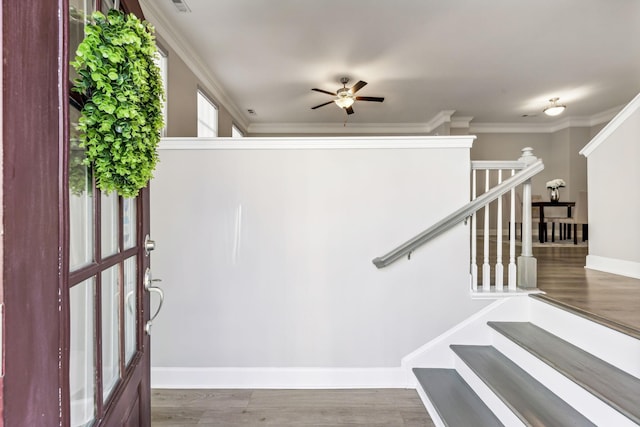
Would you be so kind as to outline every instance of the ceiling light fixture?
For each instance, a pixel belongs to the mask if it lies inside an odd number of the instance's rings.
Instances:
[[[354,95],[352,94],[350,89],[342,88],[337,91],[337,98],[334,102],[340,107],[345,109],[350,107],[354,104],[355,100]]]
[[[544,113],[549,116],[556,116],[561,114],[566,108],[566,106],[562,104],[558,104],[559,99],[560,98],[556,97],[549,100],[551,104],[545,108],[543,110]]]

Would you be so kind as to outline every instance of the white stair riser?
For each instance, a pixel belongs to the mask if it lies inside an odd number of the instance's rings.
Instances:
[[[520,346],[498,332],[494,330],[493,346],[548,388],[555,394],[596,424],[602,426],[631,427],[637,425],[628,418],[554,369]]]
[[[577,315],[543,302],[531,298],[531,322],[568,342],[617,367],[636,377],[640,378],[640,340],[634,338],[616,331]]]
[[[464,380],[468,384],[500,421],[507,427],[526,426],[485,383],[455,354],[454,359],[455,369]]]

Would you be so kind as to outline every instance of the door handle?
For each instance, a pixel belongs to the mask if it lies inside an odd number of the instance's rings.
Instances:
[[[155,282],[161,282],[161,279],[152,279],[150,270],[149,268],[145,271],[144,282],[144,286],[147,291],[151,293],[157,293],[159,297],[159,303],[157,308],[155,312],[146,323],[145,328],[145,332],[150,335],[151,327],[154,320],[158,315],[163,305],[164,299],[164,294],[163,290],[159,287],[152,284]]]
[[[150,334],[150,330],[152,325],[153,320],[157,317],[162,307],[164,300],[164,293],[161,288],[154,286],[149,286],[147,289],[150,293],[153,292],[157,293],[159,297],[159,303],[155,313],[153,315],[147,322],[145,326],[145,330],[147,334]]]

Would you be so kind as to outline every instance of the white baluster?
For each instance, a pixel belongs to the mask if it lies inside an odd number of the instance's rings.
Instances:
[[[511,292],[516,289],[516,275],[515,252],[516,233],[515,220],[515,199],[516,197],[515,188],[512,188],[510,195],[510,230],[509,253],[508,276],[508,288]],[[512,168],[511,176],[515,176],[515,170]]]
[[[518,276],[518,286],[522,288],[537,288],[537,260],[533,257],[532,250],[532,222],[531,189],[531,180],[529,179],[523,185],[523,214],[522,251],[521,255],[518,259],[518,266],[517,270]],[[538,159],[532,154],[533,148],[527,147],[521,150],[523,153],[519,160],[528,165]]]
[[[482,272],[483,280],[483,291],[490,291],[491,284],[490,281],[490,274],[491,270],[489,262],[489,204],[486,204],[484,211],[484,247]],[[485,193],[489,191],[489,178],[490,170],[486,168],[485,173]]]
[[[503,285],[504,281],[503,276],[502,249],[502,196],[497,199],[497,216],[496,225],[497,241],[496,254],[495,277],[495,291],[503,291]],[[502,183],[502,170],[498,169],[498,184]]]
[[[474,292],[478,290],[478,277],[477,254],[477,246],[476,213],[474,212],[471,218],[471,263],[470,270],[471,280],[471,287]],[[476,168],[472,172],[472,200],[476,199]]]

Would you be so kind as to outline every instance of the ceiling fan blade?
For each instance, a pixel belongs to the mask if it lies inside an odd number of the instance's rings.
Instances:
[[[334,103],[333,99],[332,101],[329,101],[313,107],[310,109],[316,109],[332,103]]]
[[[347,109],[346,107],[346,111],[348,115],[354,114],[354,111],[352,107],[348,107]]]
[[[358,81],[350,90],[352,94],[354,94],[361,89],[366,85],[367,85],[367,82],[362,81]]]
[[[313,88],[311,90],[323,93],[334,96],[337,96],[337,94],[332,92],[326,91],[321,89]]]
[[[382,102],[384,101],[384,97],[369,97],[365,96],[363,97],[356,97],[355,99],[358,101],[365,101]]]

